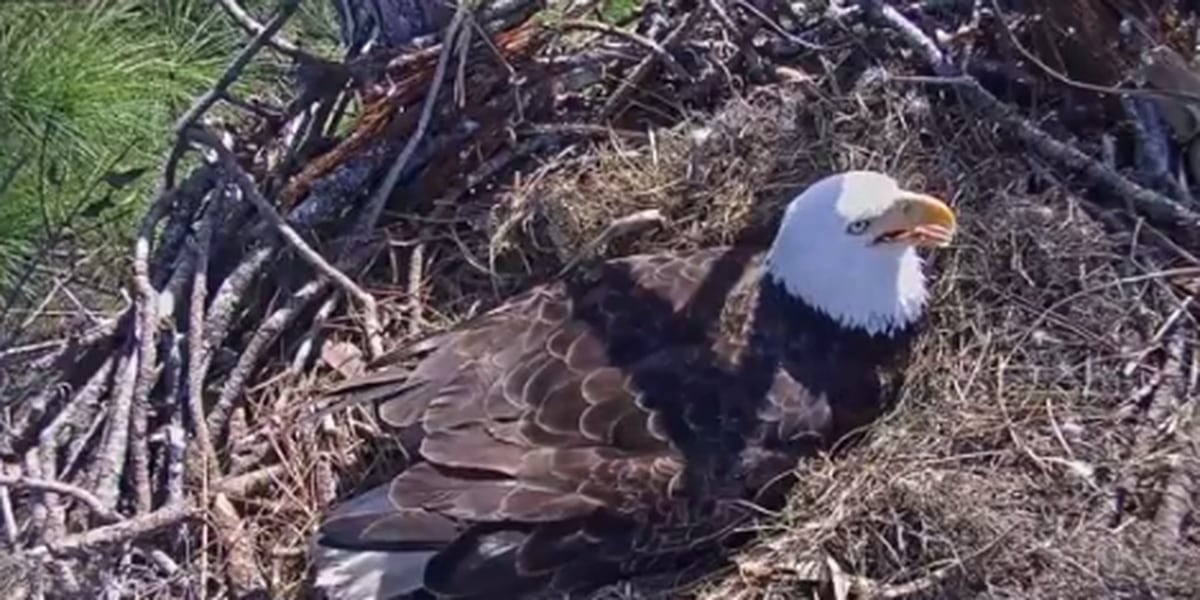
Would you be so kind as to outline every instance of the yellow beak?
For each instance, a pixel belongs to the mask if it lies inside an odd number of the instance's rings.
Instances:
[[[952,209],[943,201],[932,196],[910,192],[902,192],[902,196],[895,201],[892,206],[873,222],[867,233],[875,243],[905,243],[920,247],[945,247],[951,242],[956,232],[956,216]]]

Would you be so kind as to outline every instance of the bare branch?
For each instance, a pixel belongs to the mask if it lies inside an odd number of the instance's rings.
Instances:
[[[100,547],[131,541],[177,524],[194,516],[198,512],[195,507],[185,504],[176,504],[167,506],[134,518],[124,520],[113,524],[95,528],[86,532],[65,537],[60,540],[36,547],[22,554],[31,558],[47,558],[51,556],[80,555]]]
[[[348,295],[356,299],[362,307],[368,351],[372,357],[382,355],[382,336],[376,300],[309,246],[295,230],[285,222],[263,196],[244,169],[238,164],[235,156],[222,142],[209,132],[198,128],[191,131],[192,138],[217,152],[228,175],[232,178],[244,195],[257,209],[261,217],[273,227],[305,261],[320,273],[331,280]]]
[[[187,131],[197,120],[204,113],[225,94],[230,85],[237,79],[250,61],[268,41],[278,32],[299,6],[301,0],[281,0],[277,12],[272,18],[235,57],[227,68],[210,89],[198,98],[189,109],[175,122],[174,131],[176,136],[182,138]]]
[[[433,111],[444,80],[454,45],[453,42],[467,15],[468,10],[465,4],[460,4],[442,37],[442,45],[437,65],[416,126],[402,150],[388,170],[379,186],[366,205],[363,215],[352,233],[352,237],[365,237],[366,233],[373,229],[400,177],[422,139],[432,117]]]
[[[28,477],[17,477],[6,475],[0,475],[0,486],[4,486],[14,489],[26,489],[57,493],[72,497],[84,504],[102,520],[110,523],[122,520],[122,516],[106,507],[100,499],[91,493],[76,486],[53,480]]]
[[[95,493],[105,507],[115,508],[117,504],[120,479],[128,452],[128,433],[134,393],[134,385],[137,369],[137,348],[130,347],[124,357],[120,360],[111,404],[108,415],[108,427],[95,464]]]
[[[576,29],[597,32],[619,37],[644,47],[652,53],[678,77],[684,80],[690,80],[691,76],[665,48],[653,40],[635,32],[623,29],[601,22],[586,20],[563,19],[555,24],[560,27],[566,29]]]
[[[609,98],[601,111],[601,117],[608,118],[615,116],[646,77],[652,72],[660,58],[658,54],[652,53],[644,58],[625,78]],[[695,9],[685,18],[683,22],[666,36],[661,45],[664,50],[672,47],[700,23],[701,19],[706,15],[710,6],[706,4]]]
[[[203,390],[209,355],[205,334],[205,315],[208,280],[208,259],[216,218],[223,203],[224,193],[215,202],[199,231],[193,250],[196,257],[192,284],[187,335],[188,359],[188,373],[184,395],[188,414],[195,430],[194,445],[184,453],[191,452],[201,463],[201,477],[207,479],[210,475],[209,471],[215,463],[215,454],[203,407]]]
[[[236,0],[217,0],[235,22],[249,33],[256,35],[262,35],[268,28],[258,21],[244,8],[238,4]],[[290,57],[295,58],[308,55],[279,33],[266,35],[266,45]]]

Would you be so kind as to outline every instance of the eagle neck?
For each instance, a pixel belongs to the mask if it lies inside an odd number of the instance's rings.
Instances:
[[[795,295],[773,278],[767,277],[760,282],[760,310],[769,326],[759,328],[759,333],[769,338],[761,340],[767,346],[777,348],[787,353],[801,351],[810,355],[841,355],[857,360],[877,357],[881,361],[909,343],[920,327],[919,322],[913,322],[877,333],[847,325],[804,299]]]

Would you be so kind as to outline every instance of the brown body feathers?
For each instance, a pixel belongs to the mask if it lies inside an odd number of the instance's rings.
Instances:
[[[603,262],[564,281],[533,288],[485,314],[402,350],[375,371],[346,383],[334,393],[350,400],[374,402],[382,421],[397,430],[414,460],[389,483],[336,507],[318,531],[318,548],[337,550],[317,557],[318,573],[371,551],[377,560],[369,569],[394,571],[378,587],[379,597],[515,598],[532,591],[584,589],[638,571],[676,568],[707,553],[752,516],[744,500],[774,503],[798,457],[877,417],[895,391],[911,331],[880,337],[845,328],[764,278],[761,253],[717,247],[681,255],[641,255]],[[363,577],[367,573],[346,566],[344,575]]]

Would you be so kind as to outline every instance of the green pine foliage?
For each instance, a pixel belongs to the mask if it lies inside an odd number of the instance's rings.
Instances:
[[[221,72],[248,38],[214,0],[6,0],[0,14],[0,289],[15,261],[33,245],[67,223],[73,229],[103,230],[114,245],[128,240],[155,184],[157,168],[169,142],[172,123]],[[285,32],[319,54],[335,51],[336,26],[328,0],[307,0]],[[274,98],[286,82],[284,61],[265,52],[235,88],[239,94]],[[269,15],[275,0],[250,0],[242,3],[255,14]]]

